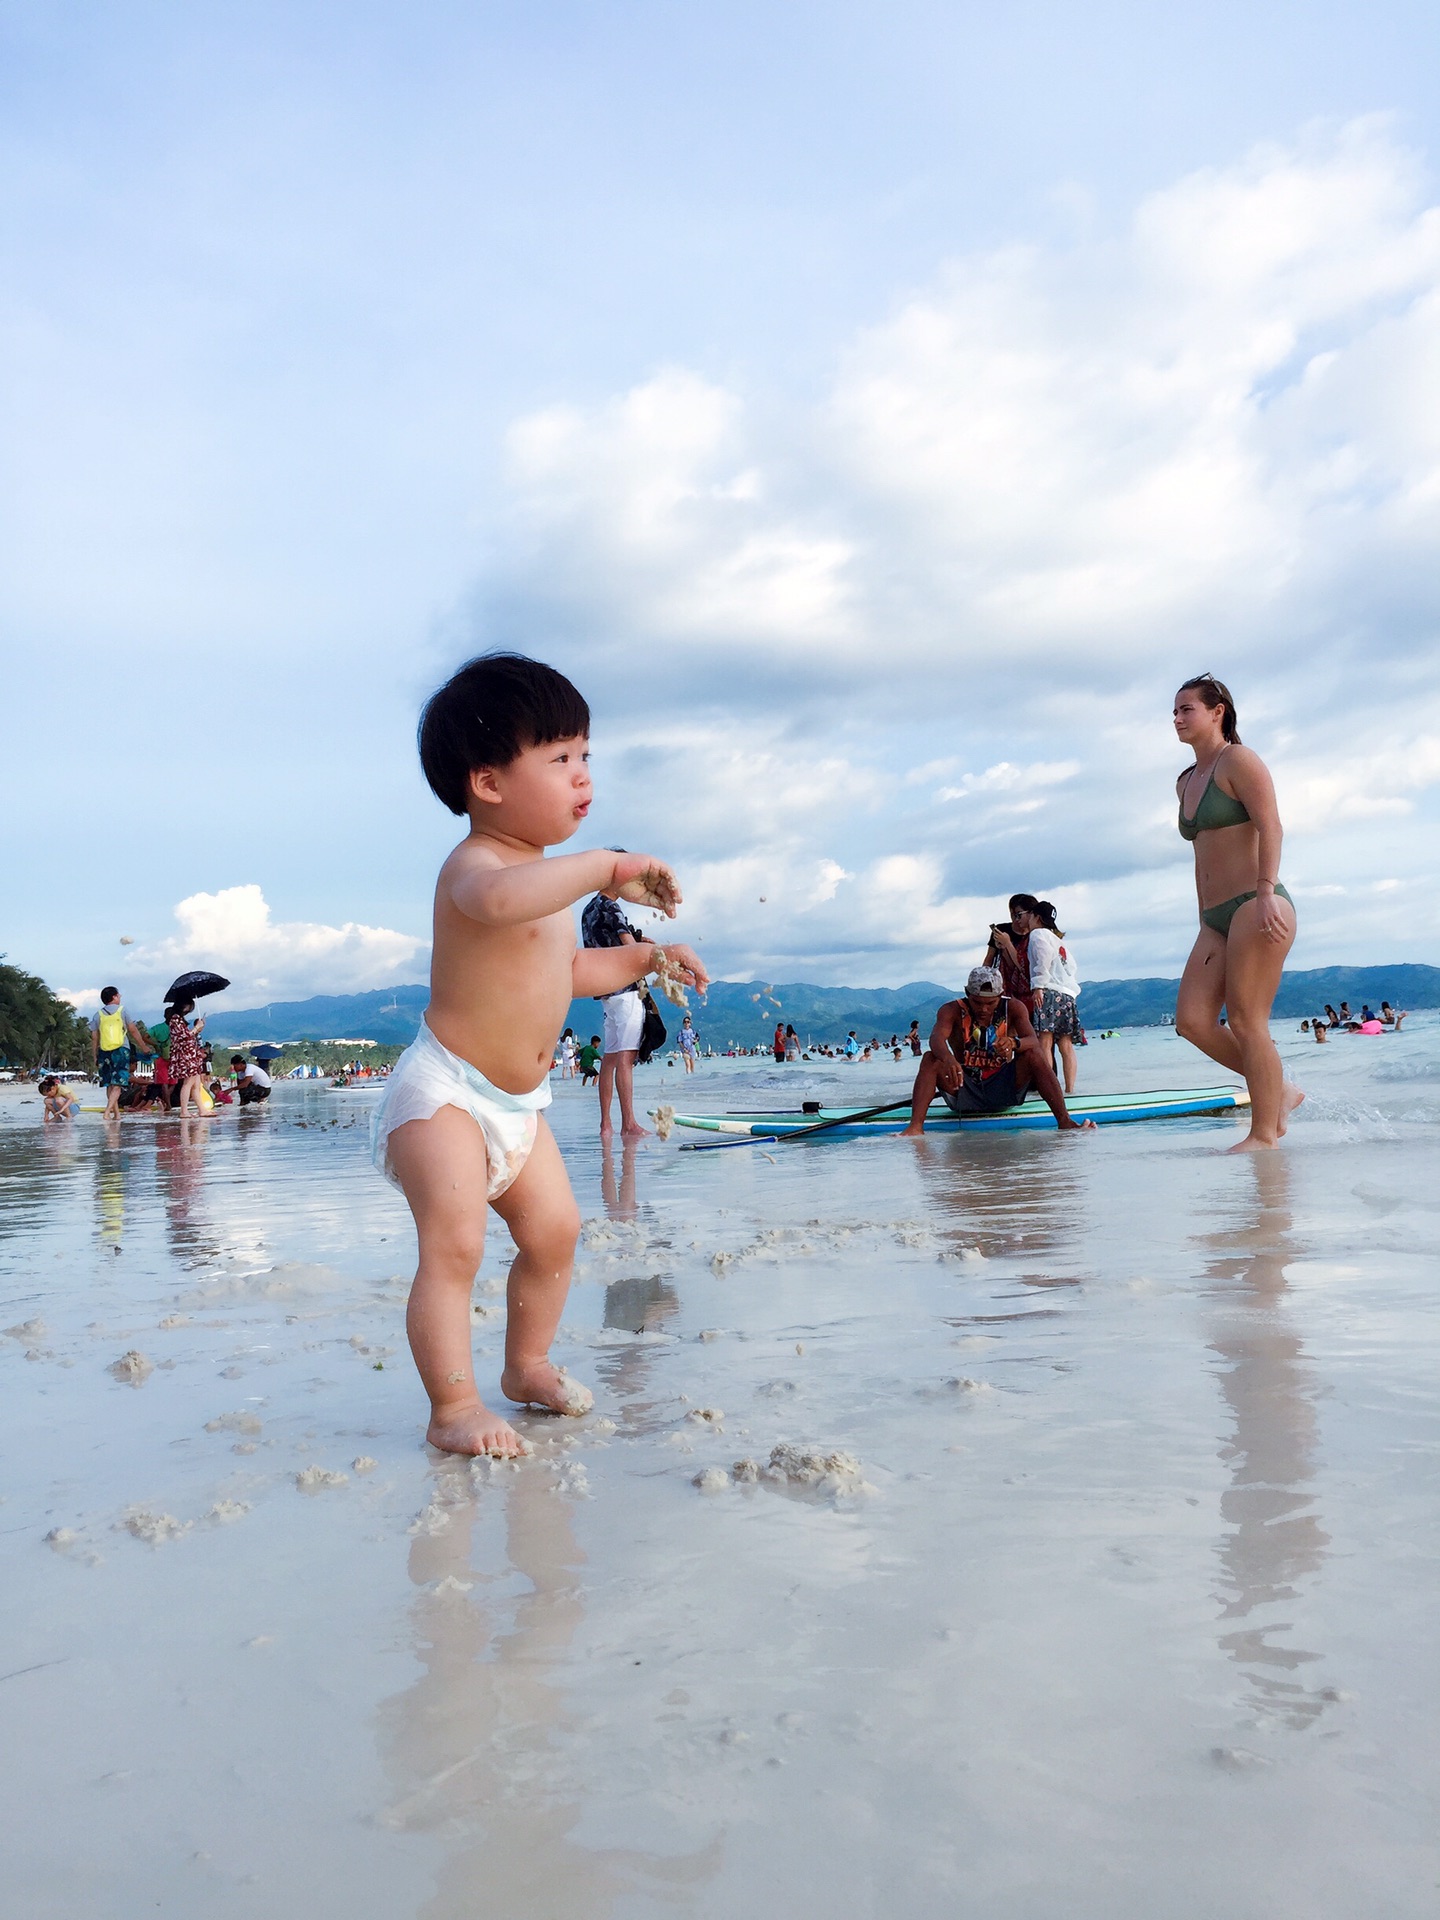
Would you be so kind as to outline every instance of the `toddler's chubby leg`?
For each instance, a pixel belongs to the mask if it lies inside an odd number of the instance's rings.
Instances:
[[[579,1214],[560,1153],[546,1121],[540,1118],[535,1144],[517,1180],[493,1203],[515,1239],[518,1253],[509,1273],[505,1367],[501,1379],[502,1390],[513,1402],[543,1406],[554,1413],[581,1415],[594,1404],[589,1390],[573,1381],[548,1358],[568,1292],[580,1224]]]
[[[429,1119],[409,1121],[389,1135],[389,1158],[415,1218],[419,1240],[419,1263],[407,1310],[407,1330],[413,1355],[433,1409],[426,1439],[438,1448],[455,1453],[515,1456],[525,1451],[525,1444],[505,1419],[485,1409],[475,1386],[471,1345],[471,1290],[483,1253],[486,1220],[488,1165],[484,1137],[473,1119],[455,1107],[443,1107]]]

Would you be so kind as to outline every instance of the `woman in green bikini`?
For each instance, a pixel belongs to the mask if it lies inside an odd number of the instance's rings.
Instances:
[[[1296,935],[1294,904],[1278,877],[1282,831],[1270,774],[1257,754],[1240,743],[1234,701],[1225,685],[1205,674],[1184,683],[1176,697],[1173,714],[1176,736],[1195,753],[1195,762],[1177,781],[1180,834],[1194,845],[1201,927],[1179,987],[1176,1031],[1220,1064],[1245,1078],[1251,1096],[1251,1133],[1235,1151],[1274,1147],[1285,1130],[1289,1113],[1305,1096],[1284,1080],[1280,1059],[1269,1032],[1269,1017],[1285,960]]]

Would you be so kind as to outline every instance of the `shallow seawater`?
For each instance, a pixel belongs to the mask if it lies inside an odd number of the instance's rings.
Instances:
[[[681,1135],[602,1158],[590,1092],[559,1083],[551,1112],[588,1225],[558,1355],[598,1396],[585,1422],[518,1418],[537,1451],[521,1466],[470,1466],[429,1455],[402,1320],[414,1245],[404,1204],[367,1163],[370,1094],[284,1086],[263,1114],[41,1130],[38,1103],[0,1096],[0,1355],[7,1910],[34,1920],[153,1914],[370,1920],[828,1913],[995,1917],[1431,1916],[1438,1902],[1436,1676],[1440,1019],[1418,1015],[1401,1035],[1330,1043],[1276,1029],[1309,1098],[1280,1154],[1224,1157],[1244,1123],[1224,1118],[1112,1128],[1091,1136],[934,1137],[678,1153]],[[644,1098],[709,1111],[901,1092],[908,1069],[718,1063],[641,1073]],[[1170,1032],[1098,1040],[1080,1057],[1084,1089],[1207,1084],[1214,1071]],[[856,1456],[864,1489],[731,1478],[780,1444]],[[507,1238],[497,1222],[474,1298],[482,1392],[498,1375]]]

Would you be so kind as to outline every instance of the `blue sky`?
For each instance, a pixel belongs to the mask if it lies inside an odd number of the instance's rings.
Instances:
[[[1177,971],[1193,933],[1193,894],[1170,808],[1172,689],[1200,665],[1236,686],[1245,734],[1276,767],[1303,930],[1294,964],[1435,958],[1440,486],[1440,19],[1432,6],[1096,6],[274,6],[0,6],[0,297],[6,428],[0,440],[0,623],[7,681],[4,949],[77,993],[114,979],[141,1001],[181,964],[218,964],[249,999],[422,978],[431,880],[453,831],[413,761],[418,701],[467,652],[503,643],[556,660],[584,687],[596,716],[596,840],[651,846],[681,868],[691,931],[721,974],[880,983],[957,975],[1006,892],[1050,893],[1090,975]]]

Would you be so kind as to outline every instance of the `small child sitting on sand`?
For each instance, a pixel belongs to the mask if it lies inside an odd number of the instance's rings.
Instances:
[[[685,945],[577,949],[572,904],[597,891],[673,916],[682,896],[672,870],[647,855],[598,851],[545,858],[546,849],[572,837],[591,808],[588,705],[567,679],[543,664],[510,653],[472,659],[428,701],[420,723],[420,757],[427,781],[453,813],[469,816],[470,832],[443,864],[436,887],[430,1001],[416,1038],[392,1071],[373,1132],[374,1161],[403,1189],[416,1223],[420,1256],[407,1311],[407,1336],[432,1407],[427,1439],[439,1449],[462,1454],[518,1455],[526,1446],[508,1422],[484,1408],[475,1384],[471,1344],[470,1291],[483,1254],[487,1202],[506,1223],[518,1249],[509,1273],[503,1392],[511,1401],[574,1416],[588,1411],[592,1398],[548,1358],[568,1290],[580,1222],[559,1150],[541,1112],[551,1099],[547,1073],[570,1000],[612,994],[650,975],[664,954],[672,971],[703,992],[709,980],[700,959]]]

